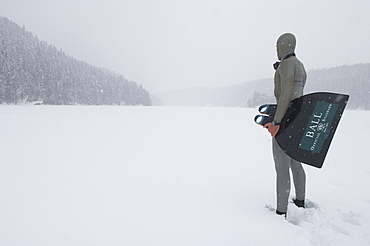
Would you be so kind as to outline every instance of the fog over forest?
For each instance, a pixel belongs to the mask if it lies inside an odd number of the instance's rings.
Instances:
[[[136,82],[128,80],[122,75],[105,68],[99,68],[65,54],[62,49],[58,49],[53,45],[39,39],[24,27],[18,25],[5,17],[0,17],[0,85],[0,103],[7,104],[38,103],[56,105],[138,105],[189,106],[236,107],[255,107],[264,103],[273,103],[273,79],[269,78],[246,82],[232,86],[222,87],[194,87],[185,89],[152,94]],[[348,106],[349,109],[370,109],[370,63],[363,64],[345,65],[337,67],[318,69],[308,71],[308,78],[305,93],[321,91],[343,93],[351,96]]]
[[[61,50],[46,42],[40,40],[30,32],[4,17],[0,17],[0,103],[10,104],[29,103],[34,102],[55,105],[71,105],[75,104],[92,105],[151,105],[149,94],[142,86],[132,81],[127,80],[124,76],[102,68],[98,68],[67,55]]]
[[[234,107],[255,107],[267,103],[274,103],[273,90],[273,78],[268,78],[259,80],[246,82],[238,85],[233,86],[216,88],[206,87],[197,87],[186,89],[166,92],[158,94],[156,100],[152,101],[160,105],[177,106],[211,106]],[[348,109],[361,109],[370,110],[370,64],[356,64],[354,65],[345,65],[338,67],[312,70],[308,71],[308,75],[307,82],[304,93],[317,92],[321,91],[341,93],[350,95],[350,99],[348,105]]]

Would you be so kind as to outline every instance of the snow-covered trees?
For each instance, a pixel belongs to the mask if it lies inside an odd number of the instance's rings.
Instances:
[[[63,51],[40,40],[31,33],[4,17],[0,17],[0,104],[15,104],[28,101],[31,102],[41,101],[46,104],[66,105],[75,104],[100,105],[151,105],[151,101],[148,92],[135,82],[129,81],[123,76],[107,70],[95,67],[66,55]]]
[[[305,91],[324,91],[344,93],[350,95],[349,103],[347,108],[352,109],[361,109],[370,110],[370,64],[362,64],[346,65],[325,69],[311,70],[308,74],[308,78],[307,85]]]

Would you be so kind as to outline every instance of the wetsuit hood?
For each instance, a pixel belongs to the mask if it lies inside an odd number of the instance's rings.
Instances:
[[[276,46],[277,50],[277,56],[279,60],[281,60],[288,55],[292,53],[294,53],[296,45],[296,39],[294,35],[290,33],[286,33],[284,34],[283,34],[278,38]]]

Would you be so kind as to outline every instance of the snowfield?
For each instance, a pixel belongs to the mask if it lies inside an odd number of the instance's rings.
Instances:
[[[275,173],[271,152],[271,139],[266,130],[256,125],[252,120],[258,110],[238,108],[141,107],[96,106],[0,106],[0,246],[29,245],[168,245],[211,246],[265,245],[284,246],[325,245],[339,246],[350,245],[370,245],[370,151],[369,146],[370,132],[366,123],[358,122],[370,122],[370,111],[345,111],[322,170],[305,165],[307,177],[307,209],[297,208],[290,202],[287,220],[268,209],[275,207]],[[294,197],[293,186],[290,196]]]

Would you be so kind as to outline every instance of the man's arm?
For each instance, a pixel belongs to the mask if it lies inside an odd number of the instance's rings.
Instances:
[[[272,137],[275,137],[280,129],[280,124],[289,106],[293,92],[294,78],[294,64],[288,60],[284,60],[280,65],[279,70],[279,74],[274,75],[280,77],[275,79],[280,79],[280,88],[275,88],[275,95],[279,94],[279,98],[277,98],[277,110],[274,117],[274,122],[264,125],[265,128],[267,128]]]
[[[281,123],[282,120],[289,106],[292,96],[293,92],[294,78],[294,63],[289,59],[284,61],[280,64],[279,71],[281,82],[280,95],[277,101],[277,110],[274,117],[274,121],[280,123]]]

